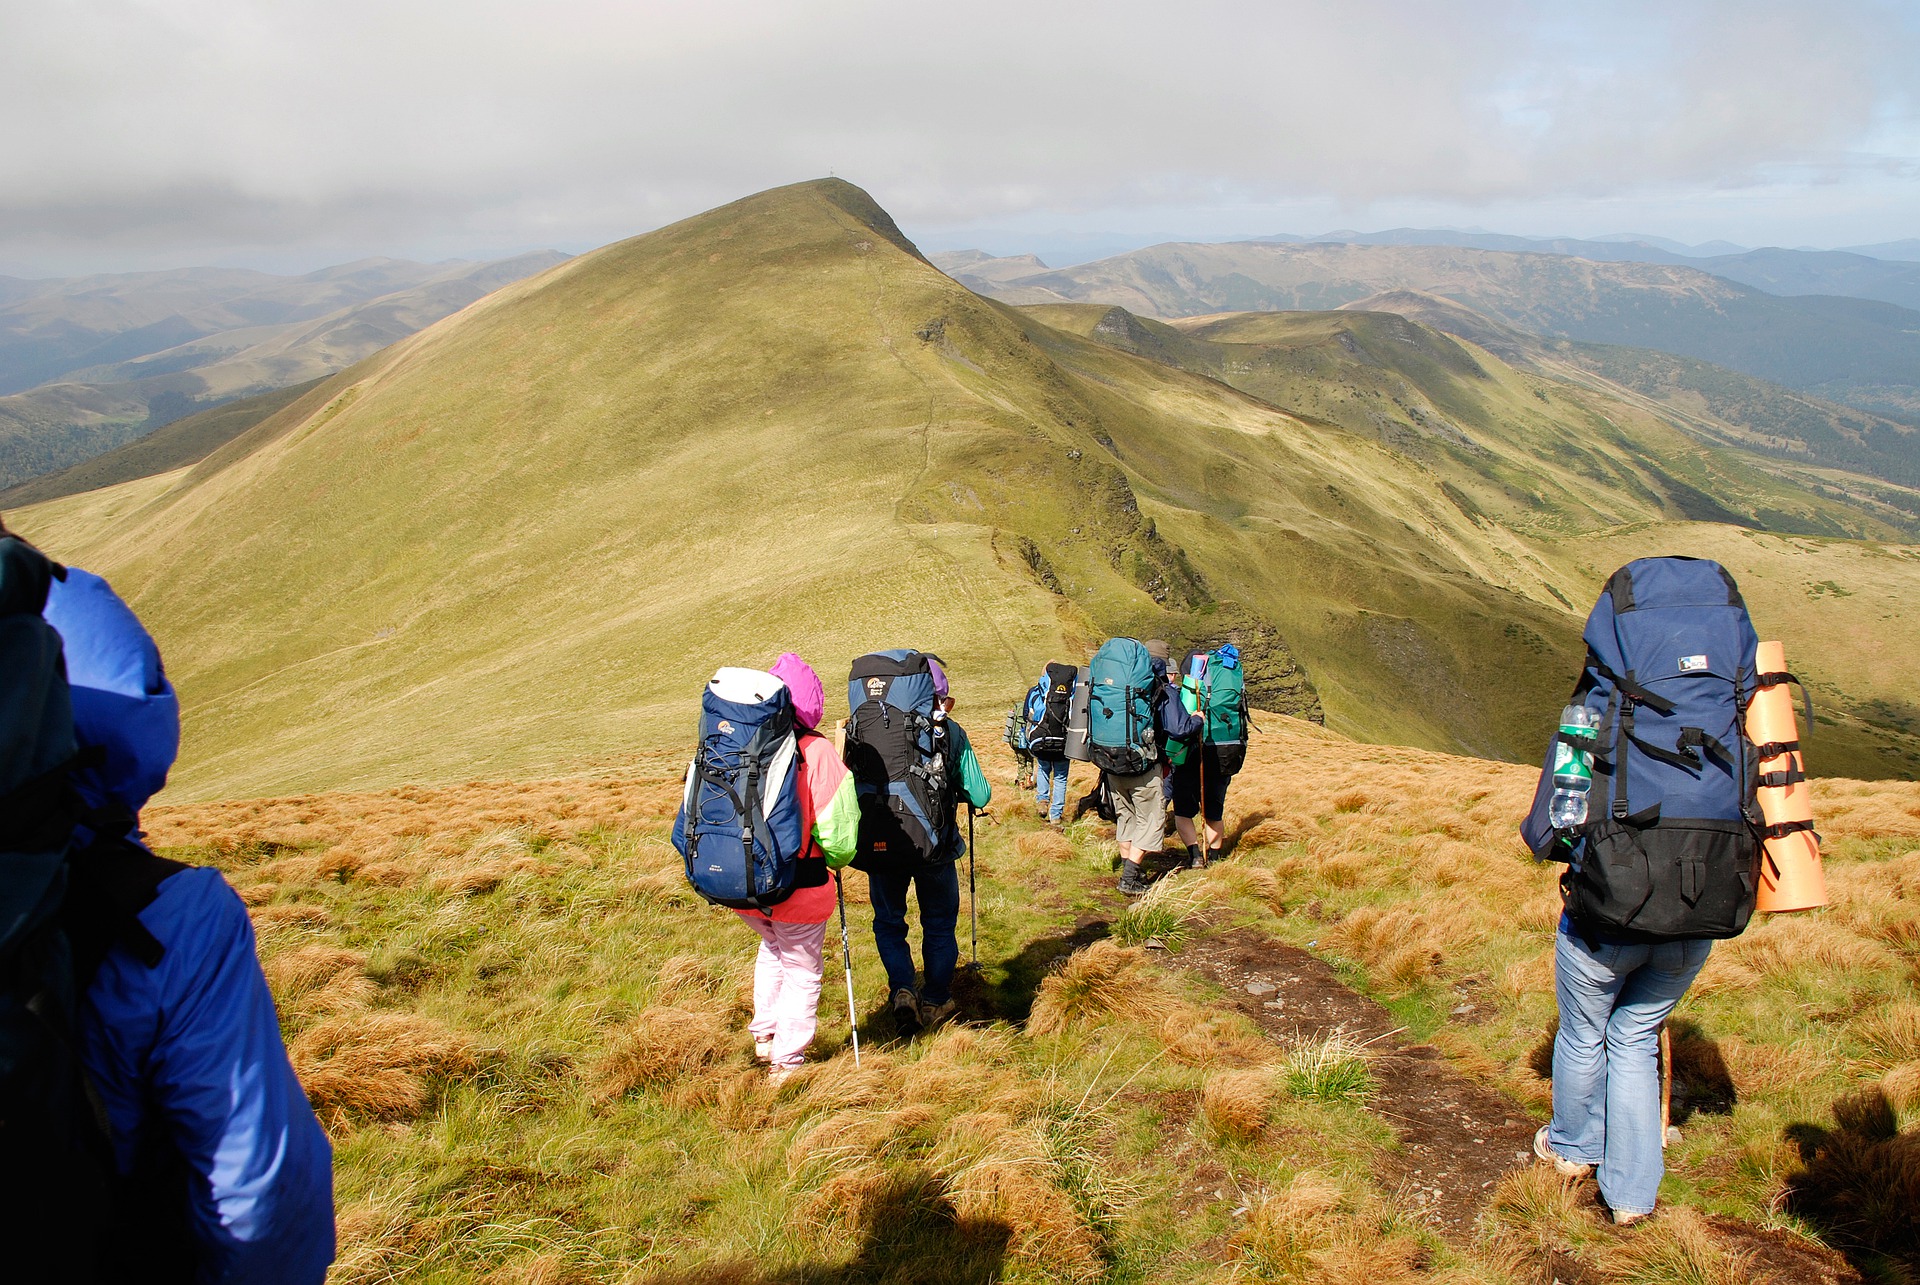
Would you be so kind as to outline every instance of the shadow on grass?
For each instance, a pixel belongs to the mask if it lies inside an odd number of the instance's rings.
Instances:
[[[754,1262],[735,1261],[643,1277],[656,1285],[868,1285],[924,1283],[928,1285],[983,1285],[1001,1279],[1013,1230],[999,1221],[962,1221],[929,1173],[909,1170],[894,1175],[887,1187],[864,1197],[858,1250],[847,1263],[771,1269]]]
[[[1731,1115],[1739,1095],[1719,1046],[1692,1019],[1676,1018],[1668,1023],[1672,1039],[1672,1073],[1671,1122],[1680,1126],[1694,1115]],[[1559,1027],[1556,1022],[1529,1053],[1526,1064],[1541,1078],[1551,1080],[1555,1038]]]
[[[1786,1181],[1786,1207],[1812,1225],[1870,1279],[1909,1279],[1920,1274],[1920,1128],[1900,1133],[1897,1115],[1879,1086],[1843,1097],[1832,1104],[1833,1128],[1806,1122],[1789,1125],[1782,1133],[1799,1151],[1803,1167]]]

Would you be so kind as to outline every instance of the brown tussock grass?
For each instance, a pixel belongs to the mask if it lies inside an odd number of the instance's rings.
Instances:
[[[284,1002],[297,999],[308,992],[326,985],[345,973],[359,972],[366,965],[366,957],[360,953],[322,944],[311,944],[284,951],[263,963],[263,970],[276,998]]]
[[[1420,1243],[1412,1235],[1398,1228],[1378,1198],[1351,1196],[1323,1176],[1310,1172],[1301,1174],[1249,1210],[1244,1227],[1229,1240],[1234,1278],[1295,1283],[1299,1285],[1342,1285],[1359,1280],[1374,1285],[1390,1285],[1419,1280]]]
[[[608,1050],[594,1069],[594,1097],[605,1103],[637,1089],[666,1085],[724,1060],[739,1040],[721,1016],[709,1010],[658,1006],[643,1010],[632,1022],[611,1037]]]
[[[1165,1012],[1173,1001],[1163,980],[1152,970],[1142,951],[1102,939],[1073,954],[1059,971],[1044,980],[1039,988],[1028,1022],[1028,1031],[1037,1034],[1060,1034],[1075,1026],[1111,1017],[1150,1022]]]
[[[1880,1090],[1892,1108],[1902,1114],[1920,1109],[1920,1060],[1901,1063],[1887,1070],[1883,1075],[1879,1083]]]
[[[1858,1034],[1871,1050],[1869,1065],[1879,1068],[1890,1068],[1900,1063],[1920,1060],[1920,1006],[1912,1003],[1894,1003],[1856,1027]]]
[[[416,1118],[429,1102],[434,1081],[469,1074],[479,1067],[475,1045],[464,1035],[432,1019],[409,1013],[357,1011],[342,1012],[321,1019],[294,1039],[287,1049],[293,1066],[318,1114],[336,1131],[354,1119],[398,1121]]]
[[[1584,1206],[1579,1179],[1561,1177],[1542,1164],[1510,1172],[1497,1183],[1479,1220],[1480,1241],[1516,1275],[1538,1270],[1539,1256],[1549,1250],[1566,1250],[1590,1215]]]
[[[1593,1261],[1602,1270],[1630,1280],[1672,1281],[1679,1285],[1747,1285],[1756,1278],[1754,1253],[1734,1247],[1716,1233],[1697,1211],[1685,1205],[1666,1206],[1659,1216],[1631,1230],[1593,1255]]]
[[[1401,908],[1359,907],[1326,935],[1333,948],[1365,965],[1376,979],[1409,989],[1426,981],[1438,971],[1444,959],[1438,945],[1446,935],[1436,930],[1426,914]]]
[[[1239,837],[1238,846],[1239,850],[1250,850],[1306,841],[1319,837],[1320,831],[1310,818],[1286,816],[1282,817],[1270,817],[1247,828]]]
[[[1810,967],[1828,968],[1845,973],[1866,972],[1887,968],[1891,963],[1886,950],[1845,930],[1808,915],[1774,915],[1751,927],[1726,950],[1733,962],[1746,966],[1765,980],[1783,981]]]
[[[1257,1136],[1266,1126],[1276,1095],[1274,1076],[1270,1070],[1251,1069],[1220,1072],[1207,1078],[1201,1090],[1200,1115],[1208,1128],[1223,1138],[1244,1141]]]
[[[1072,844],[1062,835],[1049,829],[1022,834],[1015,840],[1015,847],[1022,856],[1038,860],[1061,861],[1069,859],[1073,856]]]

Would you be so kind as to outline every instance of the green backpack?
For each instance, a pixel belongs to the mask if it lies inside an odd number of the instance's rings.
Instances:
[[[1231,776],[1244,765],[1248,720],[1244,678],[1237,647],[1229,643],[1212,652],[1195,651],[1183,660],[1181,690],[1183,703],[1190,712],[1205,715],[1204,740],[1214,748],[1220,771]],[[1171,760],[1179,766],[1191,752],[1191,746],[1175,743],[1169,747]]]

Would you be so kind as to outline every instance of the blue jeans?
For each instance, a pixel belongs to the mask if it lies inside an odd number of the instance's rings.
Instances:
[[[1553,1116],[1548,1137],[1550,1148],[1563,1159],[1595,1165],[1599,1187],[1608,1207],[1618,1213],[1645,1214],[1653,1210],[1664,1169],[1658,1074],[1658,1031],[1706,962],[1712,942],[1704,939],[1652,944],[1601,942],[1591,948],[1562,918],[1556,941],[1556,995],[1561,1019],[1553,1056]]]
[[[906,922],[909,885],[917,890],[925,970],[921,998],[936,1005],[949,999],[952,978],[958,962],[956,927],[960,903],[957,864],[945,863],[896,871],[868,872],[870,897],[874,915],[873,929],[877,951],[887,972],[889,992],[914,989],[915,971]]]
[[[1060,821],[1066,802],[1067,782],[1070,762],[1067,758],[1049,759],[1036,757],[1036,793],[1038,806],[1046,810],[1050,820]]]

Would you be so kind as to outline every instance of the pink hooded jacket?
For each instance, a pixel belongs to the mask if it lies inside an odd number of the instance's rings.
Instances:
[[[829,736],[810,735],[799,737],[801,757],[799,788],[803,828],[817,846],[804,860],[827,860],[830,867],[843,865],[852,856],[857,827],[858,809],[852,779]],[[824,688],[815,671],[798,655],[783,653],[768,670],[788,687],[799,728],[815,729],[824,711]],[[771,917],[775,922],[820,923],[830,919],[836,906],[835,874],[829,868],[824,885],[800,888],[772,909]],[[743,917],[766,918],[756,911],[738,911]]]

